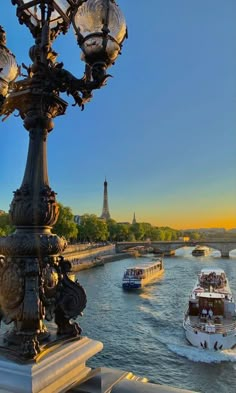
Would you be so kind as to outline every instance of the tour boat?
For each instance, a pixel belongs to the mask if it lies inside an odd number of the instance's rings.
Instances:
[[[206,269],[202,269],[199,275],[195,285],[190,295],[188,308],[185,314],[183,325],[187,340],[194,346],[205,349],[216,350],[231,349],[236,346],[236,311],[235,304],[225,272],[219,268],[210,268]]]
[[[143,264],[128,268],[126,270],[123,277],[122,285],[124,289],[137,289],[141,288],[148,283],[161,275],[164,271],[163,261],[162,258],[156,258],[158,257],[154,258],[149,262],[144,262]]]
[[[210,251],[211,250],[207,247],[205,246],[198,246],[192,251],[192,255],[195,256],[205,256],[209,255]]]

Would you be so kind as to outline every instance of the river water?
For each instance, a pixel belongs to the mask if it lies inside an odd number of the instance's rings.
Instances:
[[[130,371],[137,375],[147,377],[152,382],[169,385],[205,393],[236,393],[236,350],[231,350],[219,352],[205,350],[192,347],[186,342],[182,325],[183,315],[187,306],[189,293],[192,289],[201,268],[208,267],[220,267],[224,269],[229,279],[232,291],[236,296],[236,252],[228,259],[222,259],[217,252],[205,257],[193,257],[191,254],[192,248],[178,250],[176,257],[164,258],[165,273],[153,283],[148,285],[140,291],[128,292],[122,289],[122,277],[126,267],[133,266],[143,261],[146,257],[136,259],[132,258],[106,264],[100,267],[79,272],[77,278],[87,291],[88,303],[83,316],[79,321],[84,335],[103,342],[104,350],[90,361],[89,365],[93,367],[104,366]]]

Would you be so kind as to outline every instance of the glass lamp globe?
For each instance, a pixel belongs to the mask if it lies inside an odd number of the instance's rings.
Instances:
[[[17,15],[20,21],[20,23],[25,24],[29,27],[34,36],[43,25],[46,19],[49,23],[51,29],[57,28],[58,26],[70,24],[70,13],[76,5],[77,0],[17,0],[12,0],[13,4],[17,5]]]
[[[120,9],[117,5],[114,0],[86,0],[78,9],[78,10],[74,16],[73,22],[75,31],[78,38],[78,42],[83,52],[81,58],[92,67],[96,63],[101,62],[109,66],[114,63],[115,60],[120,53],[122,43],[126,37],[127,33],[126,23],[123,15]]]
[[[15,57],[7,48],[5,45],[6,45],[6,37],[5,32],[0,25],[0,94],[4,97],[7,95],[9,83],[15,80],[18,75],[19,70],[16,62]]]

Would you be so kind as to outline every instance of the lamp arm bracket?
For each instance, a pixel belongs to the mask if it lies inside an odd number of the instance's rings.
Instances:
[[[74,98],[75,102],[73,106],[77,105],[81,107],[82,111],[84,108],[84,104],[90,101],[92,97],[92,91],[100,88],[105,85],[107,80],[110,75],[105,74],[98,76],[95,81],[91,76],[87,69],[84,75],[81,79],[76,78],[73,74],[66,70],[67,69],[62,68],[63,64],[59,63],[51,70],[53,75],[52,75],[58,90],[61,92],[65,92],[70,95]]]
[[[20,73],[21,76],[25,76],[25,78],[16,82],[11,83],[10,93],[6,99],[0,95],[0,116],[4,114],[6,117],[2,120],[5,120],[15,109],[19,109],[21,106],[25,111],[24,99],[18,100],[22,105],[16,105],[16,97],[20,94],[22,98],[24,93],[35,92],[36,90],[42,94],[50,94],[55,93],[58,97],[60,93],[66,93],[74,98],[74,106],[78,105],[83,110],[86,103],[90,101],[93,96],[92,91],[100,88],[105,85],[107,80],[112,75],[106,74],[104,67],[100,67],[99,65],[93,69],[88,65],[86,65],[84,76],[80,79],[76,78],[73,74],[63,68],[63,63],[45,64],[39,61],[35,69],[35,65],[27,67],[24,63],[22,66],[27,72],[27,76]]]

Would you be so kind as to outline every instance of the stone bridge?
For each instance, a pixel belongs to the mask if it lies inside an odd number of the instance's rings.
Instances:
[[[150,247],[154,249],[159,250],[164,253],[170,253],[180,248],[185,247],[195,247],[198,245],[203,245],[212,248],[221,252],[221,257],[229,257],[229,252],[236,249],[236,240],[208,240],[204,241],[157,241],[149,242],[145,241],[135,242],[116,242],[116,252],[121,252],[128,249],[142,246],[146,248],[150,248]]]

